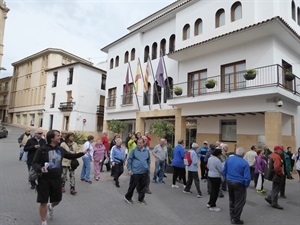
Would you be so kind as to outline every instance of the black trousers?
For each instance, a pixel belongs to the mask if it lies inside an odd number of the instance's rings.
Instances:
[[[287,175],[284,175],[284,178],[281,184],[280,195],[281,196],[285,196],[285,192],[286,180]]]
[[[187,181],[186,183],[186,173],[185,168],[181,168],[179,167],[173,166],[174,172],[173,170],[173,175],[172,184],[175,185],[176,183],[176,181],[178,177],[182,180],[184,185],[186,185]]]
[[[194,181],[196,189],[197,189],[197,193],[200,195],[202,195],[200,188],[199,177],[198,172],[190,171],[188,171],[188,180],[186,186],[184,190],[186,191],[190,191],[191,186],[193,181]]]
[[[207,179],[207,171],[208,173],[207,166],[207,162],[205,162],[205,157],[201,157],[200,160],[201,164],[200,162],[201,175],[201,179]]]
[[[115,164],[112,168],[112,172],[114,179],[114,181],[118,181],[119,177],[123,174],[124,170],[124,168],[123,163],[115,163]]]
[[[132,199],[132,198],[135,188],[137,188],[138,196],[138,201],[140,201],[144,200],[145,195],[145,191],[147,183],[148,172],[147,172],[143,174],[132,174],[130,178],[130,181],[128,190],[125,196],[128,200]]]
[[[242,183],[227,181],[228,190],[229,198],[229,204],[230,218],[235,221],[239,221],[240,219],[243,208],[246,202],[246,194],[247,196],[246,187]]]
[[[216,203],[218,196],[221,182],[221,178],[213,177],[208,177],[209,180],[211,185],[210,196],[208,204],[211,206],[209,207],[216,207]]]

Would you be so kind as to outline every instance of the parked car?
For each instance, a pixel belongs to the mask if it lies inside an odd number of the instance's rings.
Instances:
[[[7,137],[8,133],[8,131],[5,126],[4,126],[0,124],[0,138],[5,137]]]

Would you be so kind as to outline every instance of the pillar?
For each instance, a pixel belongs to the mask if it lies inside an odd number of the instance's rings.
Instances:
[[[179,115],[176,113],[175,118],[175,136],[174,145],[177,145],[178,140],[182,139],[185,140],[186,138],[186,118],[182,116],[181,115],[181,109]]]
[[[283,142],[282,135],[282,113],[280,112],[266,112],[265,115],[265,141],[266,145],[268,145],[270,149],[273,149],[274,146],[279,145],[283,145],[282,140]]]
[[[143,136],[145,132],[145,118],[141,117],[141,116],[138,112],[136,115],[136,127],[135,132],[139,131],[139,133],[140,131]]]

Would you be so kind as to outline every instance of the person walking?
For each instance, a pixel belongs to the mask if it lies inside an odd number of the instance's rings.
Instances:
[[[125,195],[124,200],[129,204],[133,204],[132,198],[135,188],[137,188],[138,196],[138,202],[144,205],[148,204],[146,203],[144,199],[145,195],[145,190],[147,182],[147,177],[150,169],[150,165],[151,161],[149,151],[143,146],[145,145],[144,140],[141,138],[137,140],[137,147],[133,150],[130,153],[127,160],[127,167],[128,173],[130,176],[130,181],[128,190],[126,194]]]
[[[170,187],[175,188],[179,188],[179,186],[175,184],[178,177],[182,180],[185,189],[187,183],[186,180],[186,172],[184,162],[183,160],[185,155],[185,150],[183,146],[184,142],[184,140],[182,139],[178,141],[178,145],[174,148],[173,153],[173,157],[172,164],[174,172],[173,173],[172,186]]]
[[[185,193],[193,193],[190,191],[192,183],[194,181],[195,186],[197,191],[197,198],[201,198],[202,197],[202,193],[200,189],[199,179],[198,170],[198,161],[199,163],[198,157],[196,151],[198,147],[198,144],[196,143],[192,143],[192,147],[189,151],[191,159],[192,159],[191,165],[190,165],[187,167],[188,171],[188,180],[186,183],[186,185],[183,191]]]
[[[103,160],[101,164],[101,168],[100,171],[103,172],[103,166],[106,159],[106,158],[110,156],[110,143],[108,137],[107,137],[108,135],[106,131],[103,131],[102,134],[101,138],[102,142],[106,149],[106,155],[107,155]],[[111,170],[110,165],[110,163],[106,164],[107,173],[108,172]]]
[[[295,162],[296,165],[296,169],[298,173],[299,179],[299,183],[300,181],[300,147],[299,147],[296,154],[294,154],[292,158]]]
[[[25,131],[25,133],[24,133],[18,138],[19,148],[19,161],[21,161],[23,157],[24,151],[24,147],[29,139],[32,138],[32,137],[30,133],[31,130],[28,127]]]
[[[60,138],[60,132],[57,130],[49,130],[46,136],[47,143],[44,147],[40,147],[36,152],[32,164],[32,166],[36,171],[41,172],[42,175],[38,177],[37,194],[37,202],[40,203],[39,209],[39,213],[41,218],[42,225],[47,225],[47,212],[48,210],[50,219],[53,219],[54,207],[58,205],[62,199],[61,179],[62,169],[62,158],[73,159],[78,158],[82,156],[87,153],[87,151],[73,154],[67,151],[63,148],[59,146]],[[48,202],[50,198],[50,204]]]
[[[207,180],[207,162],[205,161],[205,157],[207,153],[209,150],[208,146],[208,142],[206,141],[204,141],[203,144],[204,145],[200,147],[198,151],[198,156],[200,160],[201,177],[201,180],[204,182],[208,181]]]
[[[149,169],[148,173],[146,185],[145,189],[145,193],[149,194],[153,194],[152,193],[150,189],[150,171]],[[150,149],[148,145],[148,140],[147,136],[142,136],[142,137],[144,141],[144,146],[146,150],[150,152]]]
[[[43,130],[41,129],[36,129],[35,132],[34,137],[30,138],[26,143],[24,147],[24,152],[27,152],[27,159],[26,164],[27,162],[28,172],[29,172],[32,166],[33,159],[36,152],[39,147],[46,145],[46,140],[42,138],[43,132]],[[33,181],[29,181],[31,185],[31,189],[35,189],[36,185],[37,184]]]
[[[283,208],[278,203],[278,195],[280,191],[282,185],[284,181],[283,161],[282,158],[283,150],[282,146],[276,146],[274,147],[274,151],[273,153],[269,155],[269,160],[272,160],[275,174],[272,180],[272,189],[271,191],[265,199],[271,206],[271,207],[282,210]]]
[[[159,142],[154,148],[152,152],[155,158],[155,167],[153,177],[153,182],[156,183],[165,183],[163,180],[164,176],[165,160],[166,162],[167,156],[167,151],[166,140],[163,138],[161,138]]]
[[[244,222],[240,219],[242,214],[243,208],[246,202],[247,188],[249,187],[251,179],[249,163],[243,158],[245,154],[245,149],[241,147],[236,149],[236,154],[231,156],[226,160],[223,170],[223,175],[226,180],[228,188],[229,200],[229,208],[231,224],[244,224]]]
[[[119,182],[119,177],[123,174],[124,170],[124,164],[126,155],[125,154],[125,149],[121,146],[122,144],[122,139],[120,138],[116,138],[115,141],[115,145],[112,147],[111,152],[112,171],[112,175],[113,175],[116,187],[118,188],[120,187]]]
[[[245,152],[244,158],[248,163],[250,167],[251,180],[254,180],[254,176],[255,164],[255,158],[257,155],[256,151],[256,147],[253,145],[252,147],[251,145],[251,150],[246,153]]]
[[[257,153],[258,154],[255,159],[255,163],[254,180],[254,184],[256,188],[258,194],[262,194],[266,192],[263,188],[264,180],[264,174],[266,166],[267,163],[266,158],[264,155],[264,151],[262,150],[258,150]],[[261,186],[259,187],[257,186],[259,178],[260,176],[261,178]]]
[[[94,146],[93,147],[93,154],[94,174],[94,178],[97,182],[100,178],[101,167],[102,161],[103,161],[106,156],[107,158],[107,152],[105,147],[103,143],[101,138],[98,138]]]
[[[82,150],[87,152],[82,158],[83,163],[81,173],[81,181],[84,181],[90,184],[92,184],[92,182],[90,179],[90,175],[91,165],[93,154],[93,148],[92,144],[94,140],[94,136],[90,135],[87,137],[87,141],[84,144],[82,148]]]
[[[215,206],[217,201],[221,183],[222,171],[223,166],[220,158],[222,154],[222,150],[220,148],[216,148],[212,153],[208,160],[207,164],[208,172],[208,179],[211,185],[210,196],[209,201],[207,204],[207,206],[211,212],[212,211],[219,212],[221,209]]]

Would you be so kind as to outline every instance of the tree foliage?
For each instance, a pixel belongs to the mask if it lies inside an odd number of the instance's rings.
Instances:
[[[116,120],[112,119],[114,120],[111,120],[107,122],[108,128],[111,131],[115,133],[121,133],[127,128],[127,124],[121,121]]]
[[[150,127],[149,132],[160,138],[165,138],[169,135],[173,135],[175,131],[174,124],[171,123],[171,122],[164,120],[160,119],[153,121],[153,122]]]
[[[87,139],[87,135],[85,133],[79,132],[74,132],[74,142],[78,144],[79,145],[80,145],[84,144]]]

